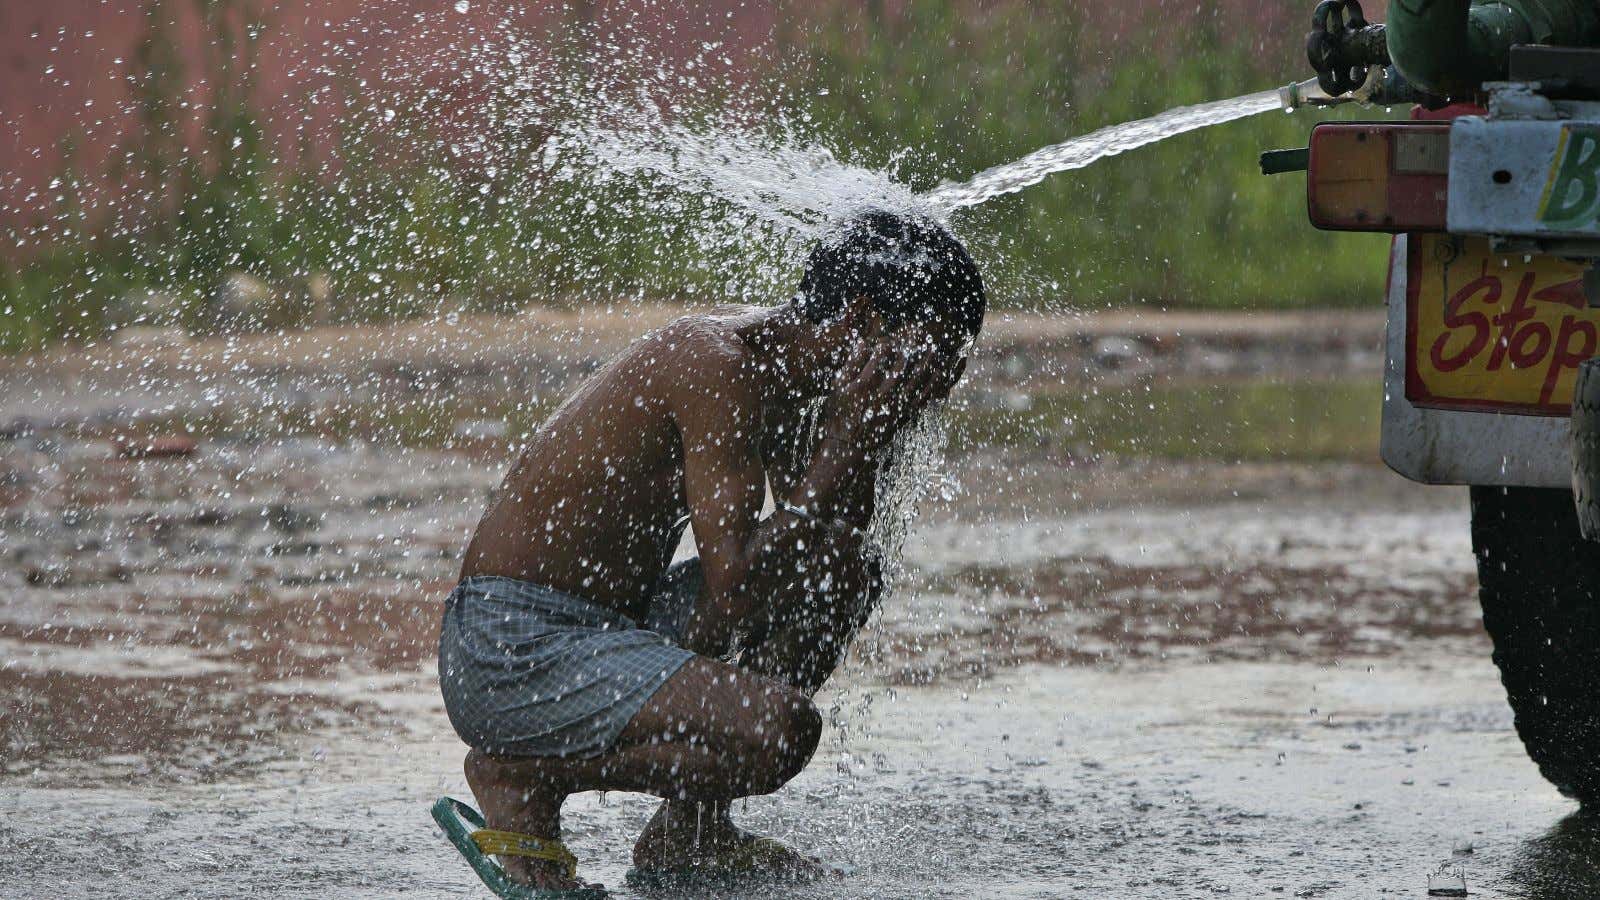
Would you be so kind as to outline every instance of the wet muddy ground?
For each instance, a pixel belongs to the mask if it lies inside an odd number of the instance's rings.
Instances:
[[[742,820],[848,867],[846,880],[797,891],[800,896],[1424,896],[1430,871],[1459,866],[1474,896],[1571,896],[1599,890],[1600,834],[1539,778],[1517,743],[1479,623],[1463,490],[1412,487],[1370,461],[1377,374],[1361,338],[1309,348],[1292,327],[1264,335],[1215,331],[1201,345],[1107,326],[1090,334],[996,341],[968,389],[949,470],[962,492],[929,510],[907,552],[909,576],[821,697],[833,724],[812,767],[778,795],[748,802]],[[540,406],[505,397],[539,377],[555,395],[627,332],[621,327],[512,378],[491,358],[474,375],[430,373],[411,396],[390,393],[412,370],[378,376],[371,397],[427,397],[420,410],[364,405],[345,362],[251,363],[226,381],[198,363],[151,374],[108,348],[100,361],[31,360],[0,373],[0,870],[0,896],[456,896],[476,890],[473,876],[435,832],[425,808],[439,793],[463,794],[460,753],[432,685],[438,604],[518,426],[498,431],[495,413]],[[1095,391],[1116,409],[1177,410],[1221,386],[1247,399],[1227,409],[1279,436],[1284,416],[1296,419],[1294,451],[1258,454],[1242,441],[1143,444],[1091,409],[1057,429],[1058,410]],[[651,809],[647,797],[575,797],[565,819],[588,875],[620,889],[631,839]],[[1191,370],[1202,352],[1239,352],[1255,362],[1202,378]],[[396,329],[377,343],[386,359],[404,356],[405,333]],[[1315,398],[1345,390],[1347,411],[1320,411]],[[1176,411],[1151,417],[1150,429],[1183,427]],[[1142,372],[1105,340],[1133,342]]]

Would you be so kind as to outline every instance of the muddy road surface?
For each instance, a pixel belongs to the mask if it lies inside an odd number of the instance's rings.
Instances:
[[[816,897],[1425,897],[1431,873],[1460,871],[1473,897],[1585,896],[1599,890],[1600,831],[1540,779],[1517,742],[1477,612],[1464,490],[1412,487],[1375,464],[1361,444],[1362,415],[1376,415],[1376,371],[1359,337],[1307,347],[1303,331],[1100,327],[993,345],[976,369],[963,426],[1022,439],[956,442],[946,473],[960,489],[929,505],[906,554],[907,577],[820,697],[831,726],[811,766],[770,797],[753,798],[736,812],[749,825],[825,857],[847,869],[843,881],[735,894]],[[462,747],[445,720],[433,679],[439,602],[524,416],[591,367],[628,329],[547,347],[552,364],[507,375],[494,359],[468,370],[384,361],[404,356],[404,333],[378,341],[388,355],[342,366],[330,340],[289,365],[265,353],[231,368],[191,362],[135,366],[115,352],[10,363],[0,372],[0,896],[472,896],[476,879],[436,832],[426,807],[441,793],[463,796]],[[1373,378],[1371,409],[1354,405],[1356,424],[1299,411],[1296,453],[1106,449],[1125,426],[1075,408],[1054,441],[1026,440],[1062,407],[1038,403],[1044,386],[1144,395],[1181,389],[1201,358],[1217,361],[1208,384],[1245,381],[1232,397],[1266,397],[1240,416],[1279,419],[1282,395],[1256,386],[1314,369],[1316,379]],[[627,896],[626,860],[653,801],[637,795],[582,795],[568,802],[567,837],[590,876]],[[405,382],[423,410],[381,401]],[[368,372],[367,388],[351,387],[351,371]]]

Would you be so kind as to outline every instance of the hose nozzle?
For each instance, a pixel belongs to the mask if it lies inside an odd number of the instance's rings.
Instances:
[[[1300,82],[1291,83],[1279,88],[1278,93],[1280,104],[1286,113],[1306,106],[1331,106],[1346,102],[1352,98],[1330,96],[1321,87],[1317,78],[1313,77]]]
[[[1328,107],[1350,102],[1371,105],[1387,106],[1399,104],[1420,103],[1429,108],[1437,108],[1443,103],[1442,99],[1422,93],[1403,77],[1395,66],[1371,66],[1362,83],[1350,91],[1334,96],[1327,94],[1320,78],[1313,78],[1283,86],[1277,90],[1281,106],[1287,113],[1303,107]]]

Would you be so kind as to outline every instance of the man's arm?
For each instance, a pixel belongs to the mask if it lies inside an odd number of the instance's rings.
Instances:
[[[718,654],[727,648],[734,628],[755,612],[805,552],[807,537],[830,521],[850,521],[870,513],[870,494],[878,458],[892,435],[943,385],[927,358],[916,359],[882,347],[870,353],[863,351],[846,368],[850,375],[841,390],[812,460],[773,516],[761,523],[759,515],[765,495],[765,476],[758,444],[761,410],[758,386],[747,373],[725,373],[718,396],[709,402],[701,390],[684,390],[676,400],[674,414],[683,444],[685,492],[706,581],[706,594],[693,613],[684,633],[684,645],[702,654]]]
[[[852,481],[838,493],[833,509],[834,516],[841,523],[863,531],[868,529],[876,512],[877,489],[879,473],[892,462],[893,447],[887,446],[864,455]],[[913,413],[923,410],[932,399],[945,399],[965,368],[964,359],[948,374],[929,374],[926,383],[911,402]],[[836,443],[846,439],[827,436],[835,432],[826,425],[816,453],[832,451],[829,441]],[[914,423],[914,417],[898,424],[895,434]],[[830,411],[824,410],[824,423],[829,421]]]
[[[763,522],[758,519],[765,497],[766,480],[757,443],[761,403],[753,387],[727,384],[716,402],[707,402],[702,392],[687,392],[675,414],[683,445],[685,494],[705,579],[705,592],[689,620],[682,639],[687,648],[706,655],[719,655],[728,648],[734,628],[757,611],[766,594],[763,586],[802,553],[809,524],[782,509]],[[809,470],[802,480],[831,495],[826,472],[813,479]]]

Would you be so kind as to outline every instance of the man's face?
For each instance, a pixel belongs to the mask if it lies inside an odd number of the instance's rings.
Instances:
[[[830,368],[838,372],[860,351],[870,352],[883,348],[902,354],[911,365],[927,357],[933,367],[932,377],[941,388],[935,395],[941,400],[959,379],[965,367],[968,340],[960,330],[944,320],[894,325],[875,308],[865,295],[848,306],[839,321],[829,328],[825,343],[830,345]]]

